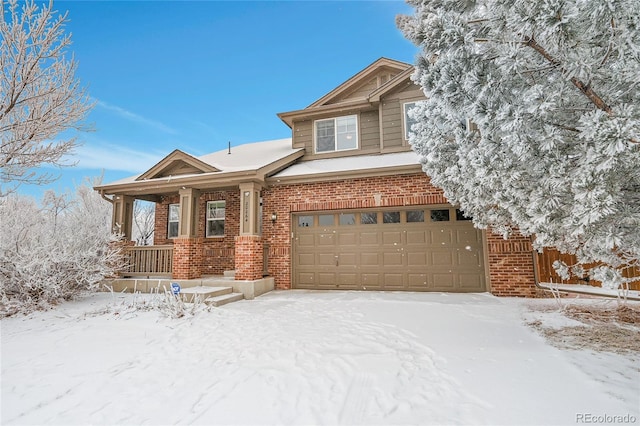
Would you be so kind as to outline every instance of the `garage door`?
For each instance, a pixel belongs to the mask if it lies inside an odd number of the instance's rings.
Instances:
[[[293,216],[293,287],[301,289],[386,290],[424,291],[480,292],[486,290],[482,236],[482,231],[475,229],[470,221],[454,208],[425,206],[387,210],[355,210],[298,214]]]

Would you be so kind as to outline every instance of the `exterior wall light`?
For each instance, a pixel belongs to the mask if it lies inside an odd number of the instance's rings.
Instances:
[[[275,223],[277,219],[277,215],[274,211],[271,215],[271,219],[272,223]]]

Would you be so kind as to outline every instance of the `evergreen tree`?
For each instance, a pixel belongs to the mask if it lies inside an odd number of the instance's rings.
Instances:
[[[525,1],[487,0],[409,0],[416,14],[396,18],[402,33],[420,48],[413,80],[422,87],[428,99],[412,110],[418,123],[413,126],[410,142],[434,184],[444,189],[446,197],[472,217],[479,228],[489,227],[505,236],[516,230],[534,237],[535,248],[551,247],[577,255],[579,263],[600,262],[614,268],[640,265],[640,38],[640,2],[636,0],[556,0]],[[600,266],[591,271],[592,277],[615,287],[624,281],[614,269]],[[572,272],[582,274],[582,266],[576,265]]]

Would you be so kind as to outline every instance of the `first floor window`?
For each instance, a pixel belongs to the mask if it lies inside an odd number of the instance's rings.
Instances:
[[[178,236],[179,224],[179,204],[170,204],[168,214],[168,229],[167,238],[175,238]]]
[[[211,237],[224,236],[225,214],[225,201],[207,201],[206,220],[206,237]]]
[[[357,115],[315,121],[316,152],[320,153],[354,149],[358,148],[357,133]]]

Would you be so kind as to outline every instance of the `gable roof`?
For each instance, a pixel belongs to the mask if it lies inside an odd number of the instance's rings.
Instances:
[[[343,111],[347,108],[351,110],[368,109],[374,104],[380,101],[381,97],[404,84],[413,84],[410,79],[414,67],[410,64],[385,58],[380,58],[336,88],[304,109],[286,112],[277,114],[280,119],[292,129],[293,120],[300,117],[311,118],[315,115],[320,115],[335,111]],[[389,80],[378,86],[372,88],[367,86],[367,80],[379,74],[385,70],[391,70],[396,72]],[[360,96],[352,97],[346,96],[360,88]]]
[[[136,180],[144,180],[168,176],[189,174],[208,173],[221,171],[207,163],[180,150],[176,149],[151,168],[136,178]]]
[[[307,107],[307,109],[313,108],[319,106],[325,105],[344,94],[368,77],[373,75],[382,68],[389,68],[395,70],[399,73],[413,68],[411,64],[382,57],[381,57],[337,87]]]
[[[232,147],[230,152],[226,149],[198,157],[194,157],[179,150],[174,151],[146,172],[113,182],[95,187],[98,191],[108,194],[118,193],[137,196],[175,192],[184,185],[198,189],[208,189],[234,186],[242,182],[263,182],[265,178],[289,166],[304,154],[304,148],[292,148],[292,138],[283,139],[244,144]],[[180,174],[166,174],[176,169]]]

